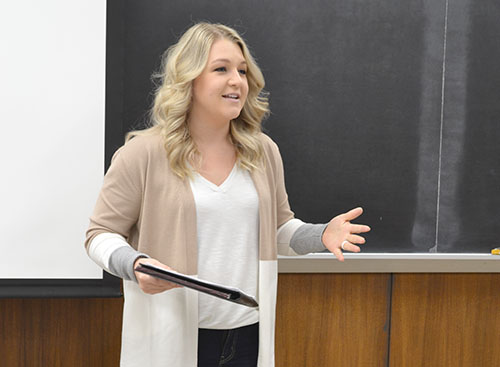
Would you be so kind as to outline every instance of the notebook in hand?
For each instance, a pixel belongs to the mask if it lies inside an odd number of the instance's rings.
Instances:
[[[175,283],[179,285],[205,293],[228,301],[250,307],[258,307],[257,301],[251,296],[245,293],[238,288],[230,287],[219,284],[201,280],[197,278],[159,267],[149,264],[142,263],[137,266],[135,270],[149,275]]]

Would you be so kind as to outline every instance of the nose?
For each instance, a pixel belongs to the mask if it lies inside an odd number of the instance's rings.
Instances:
[[[229,85],[234,86],[236,86],[242,83],[243,82],[243,78],[238,69],[234,70],[230,73],[229,82],[228,80]]]

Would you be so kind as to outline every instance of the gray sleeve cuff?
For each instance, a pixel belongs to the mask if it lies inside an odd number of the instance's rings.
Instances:
[[[305,223],[298,228],[293,235],[290,241],[290,246],[297,254],[302,255],[315,252],[322,252],[327,250],[323,243],[321,239],[322,235],[328,224],[313,224]]]
[[[141,253],[128,246],[122,246],[114,251],[110,256],[109,261],[109,268],[112,273],[116,275],[125,280],[131,280],[137,282],[134,271],[133,266],[135,261],[139,258],[149,258],[146,254]]]

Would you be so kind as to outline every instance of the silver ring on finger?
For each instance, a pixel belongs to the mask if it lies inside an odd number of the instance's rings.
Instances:
[[[345,244],[351,244],[346,240],[344,240],[341,245],[341,249],[345,251],[346,249],[344,247]]]

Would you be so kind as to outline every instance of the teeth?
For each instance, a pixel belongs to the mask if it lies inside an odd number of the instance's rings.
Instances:
[[[227,94],[229,95],[225,95],[223,96],[227,98],[238,99],[238,96],[234,94]]]

